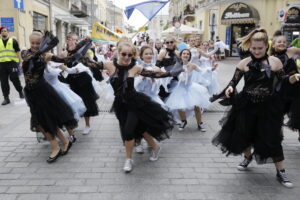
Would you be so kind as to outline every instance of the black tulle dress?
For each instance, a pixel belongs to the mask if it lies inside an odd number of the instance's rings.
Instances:
[[[244,77],[245,83],[242,91],[239,93],[231,97],[232,107],[222,121],[222,128],[214,137],[212,141],[213,144],[220,147],[223,153],[236,155],[240,154],[249,147],[254,147],[254,153],[257,163],[262,164],[268,162],[278,162],[284,160],[283,150],[281,144],[283,137],[282,132],[283,110],[282,101],[279,95],[275,89],[279,82],[277,79],[281,80],[281,83],[286,84],[286,79],[283,79],[284,75],[283,71],[275,72],[271,71],[271,66],[262,63],[262,60],[252,60],[248,65],[250,71],[244,72],[238,69],[237,69],[232,80],[229,85],[235,87],[243,75]]]
[[[134,87],[134,77],[128,77],[128,70],[135,65],[125,66],[119,66],[115,60],[114,64],[116,68],[115,73],[111,75],[110,82],[114,90],[115,98],[113,104],[112,110],[114,111],[119,122],[121,134],[123,141],[127,140],[126,141],[134,139],[141,139],[143,132],[148,132],[152,136],[159,141],[169,137],[168,133],[173,127],[173,119],[171,113],[167,112],[161,105],[153,101],[149,97],[142,93],[136,91]],[[142,75],[147,76],[147,73]]]
[[[82,73],[73,74],[69,74],[66,79],[66,81],[70,86],[71,89],[77,94],[81,97],[87,109],[85,113],[84,112],[84,117],[88,117],[97,116],[99,113],[98,105],[97,105],[96,101],[99,97],[96,92],[92,84],[92,79],[90,75],[86,72],[80,72]],[[71,61],[66,63],[66,65],[70,68],[71,68],[77,64],[77,62]],[[77,49],[73,51],[68,51],[68,56],[72,56],[75,52],[76,53]]]
[[[283,87],[281,93],[284,99],[285,105],[285,113],[288,115],[289,119],[287,123],[287,126],[293,130],[300,130],[300,83],[296,81],[296,83],[287,87]],[[297,66],[293,58],[289,58],[285,51],[279,52],[275,52],[274,56],[275,56],[280,59],[283,65],[285,73],[289,75],[293,75],[297,73],[298,73],[297,68]]]
[[[72,109],[65,103],[52,87],[45,80],[43,75],[46,64],[44,60],[41,56],[37,56],[27,61],[23,61],[23,69],[25,81],[25,86],[24,90],[27,103],[30,108],[31,116],[31,131],[40,131],[39,126],[43,128],[45,132],[50,133],[52,137],[55,137],[58,128],[62,128],[64,126],[67,128],[74,129],[77,125],[77,121],[74,117]],[[33,53],[29,50],[22,52],[23,57],[28,57],[28,55]]]
[[[160,61],[157,61],[156,66],[161,67],[159,68],[164,67],[166,71],[172,71],[175,65],[178,60],[175,50],[176,49],[170,50],[172,49],[166,49],[167,52],[169,56],[169,58],[164,58]],[[164,101],[170,94],[173,88],[177,85],[178,79],[178,77],[173,77],[170,81],[167,87],[170,92],[167,92],[165,88],[162,86],[160,86],[159,94],[158,94],[160,98]]]

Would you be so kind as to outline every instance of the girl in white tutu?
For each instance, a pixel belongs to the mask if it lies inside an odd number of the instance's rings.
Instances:
[[[163,107],[165,107],[165,106],[164,102],[160,99],[158,95],[159,91],[159,88],[161,84],[161,80],[159,79],[150,78],[148,77],[138,76],[137,78],[136,76],[135,86],[136,90],[145,94],[151,98],[154,101],[158,103]],[[154,54],[153,49],[149,46],[143,46],[140,51],[140,57],[142,61],[141,65],[147,70],[153,71],[155,72],[159,72],[162,70],[153,64],[152,63],[153,58]]]
[[[44,77],[49,84],[53,87],[58,94],[71,108],[73,112],[74,116],[74,117],[77,121],[85,112],[86,108],[81,98],[75,93],[70,89],[68,85],[59,81],[58,76],[62,70],[57,68],[57,67],[62,64],[55,63],[50,61],[51,62],[48,62],[47,66],[44,71]],[[67,128],[67,130],[70,136],[69,139],[72,143],[76,141],[76,138],[74,134],[74,130]],[[73,71],[73,73],[77,73],[76,71]],[[70,70],[69,73],[72,73]]]
[[[198,66],[203,70],[199,71],[201,72],[193,71],[192,80],[193,81],[202,85],[206,87],[209,91],[210,95],[218,93],[219,86],[218,82],[216,78],[216,73],[214,70],[216,66],[213,66],[214,64],[212,60],[213,55],[217,49],[216,48],[212,51],[208,53],[209,44],[208,42],[204,42],[201,44],[201,48],[199,49],[195,47],[195,38],[191,38],[189,42],[190,42],[191,60],[190,62]]]
[[[219,83],[217,79],[217,70],[215,70],[217,66],[216,65],[213,60],[207,57],[203,56],[201,56],[199,60],[200,61],[200,65],[199,65],[204,73],[203,73],[201,78],[205,80],[204,82],[206,83],[205,86],[206,86],[208,90],[210,95],[217,94],[219,91]],[[212,52],[208,52],[209,47],[209,43],[206,41],[207,42],[202,42],[201,47],[202,51],[208,54],[209,55],[213,55],[214,53],[214,49]],[[198,80],[198,82],[201,82],[201,80]]]
[[[205,87],[193,82],[191,78],[192,78],[192,73],[194,70],[198,72],[202,70],[195,65],[189,62],[191,59],[191,53],[189,49],[185,49],[180,52],[180,56],[182,60],[184,72],[179,75],[178,85],[176,86],[166,102],[167,107],[176,115],[178,110],[179,116],[182,122],[181,123],[179,129],[181,132],[187,124],[187,115],[190,115],[194,109],[199,131],[205,132],[203,125],[200,108],[206,108],[210,105],[209,98],[209,93]]]

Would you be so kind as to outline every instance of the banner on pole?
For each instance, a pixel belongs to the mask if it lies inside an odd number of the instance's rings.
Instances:
[[[100,42],[107,41],[113,41],[115,42],[119,40],[120,38],[116,33],[110,30],[109,29],[98,22],[94,22],[92,28],[92,34],[91,36],[92,40]]]

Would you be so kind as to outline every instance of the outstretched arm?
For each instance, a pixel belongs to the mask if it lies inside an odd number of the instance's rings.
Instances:
[[[236,68],[235,72],[232,79],[231,80],[225,89],[220,93],[216,95],[213,95],[210,100],[212,102],[213,102],[220,98],[225,96],[228,97],[229,97],[232,92],[233,94],[234,89],[239,82],[243,76],[244,75],[244,71],[239,68]]]

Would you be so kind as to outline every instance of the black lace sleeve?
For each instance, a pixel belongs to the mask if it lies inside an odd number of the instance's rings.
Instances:
[[[87,57],[82,57],[80,61],[86,66],[91,68],[95,68],[99,70],[103,70],[104,68],[103,62],[97,62],[93,61]]]
[[[61,57],[53,55],[52,54],[51,61],[52,61],[66,64],[74,61],[74,57],[72,56],[65,57]]]
[[[139,74],[146,77],[157,78],[161,78],[170,77],[171,75],[171,73],[169,72],[155,72],[144,69],[143,69],[141,73]]]
[[[244,75],[244,71],[240,70],[241,69],[236,68],[234,75],[232,79],[229,83],[227,87],[226,88],[228,88],[230,86],[232,86],[234,89],[236,86],[239,82],[243,76]]]
[[[213,95],[210,99],[211,102],[213,102],[220,98],[226,97],[225,96],[225,92],[229,86],[233,87],[235,89],[236,86],[239,82],[243,76],[245,72],[237,68],[236,68],[235,72],[233,76],[233,77],[229,83],[222,92],[216,95]]]

